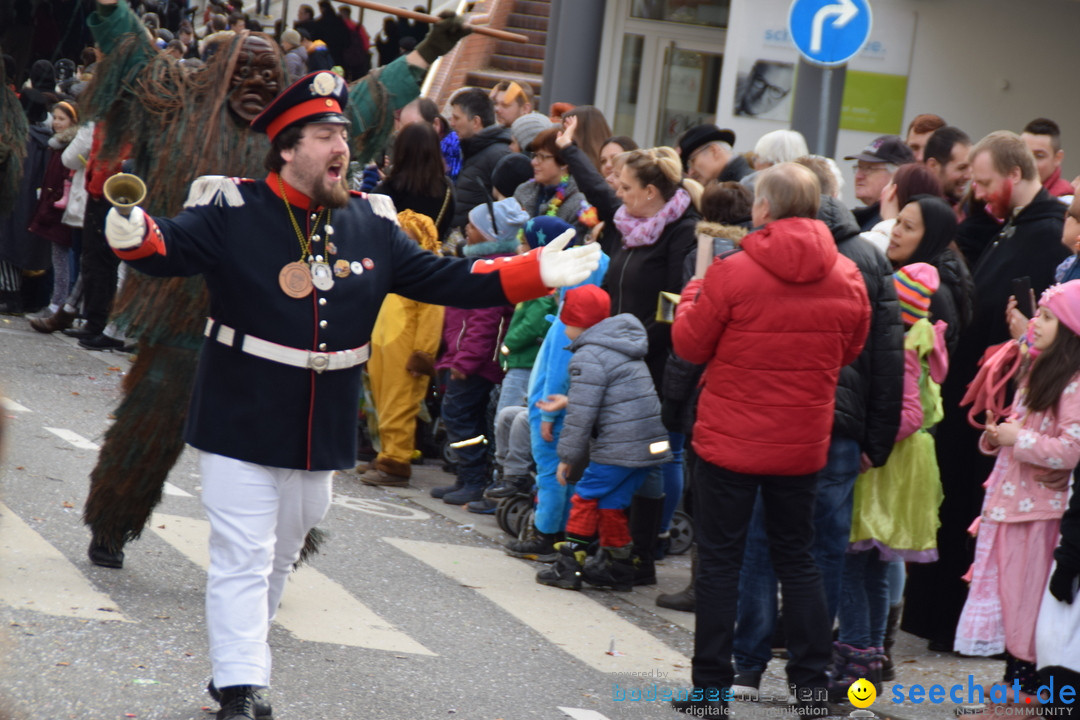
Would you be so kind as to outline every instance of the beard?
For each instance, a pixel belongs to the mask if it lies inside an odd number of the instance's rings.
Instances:
[[[345,207],[348,203],[350,198],[350,194],[347,187],[344,174],[339,182],[328,188],[320,184],[316,186],[315,190],[310,198],[323,207],[334,209],[339,209]]]
[[[1011,201],[1013,190],[1013,184],[1011,179],[1006,179],[998,192],[990,195],[987,199],[987,208],[991,215],[1002,221],[1008,219],[1011,208]]]

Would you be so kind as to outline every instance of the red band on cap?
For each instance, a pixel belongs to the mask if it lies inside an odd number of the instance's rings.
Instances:
[[[336,99],[325,97],[321,97],[308,100],[292,107],[285,111],[268,125],[267,130],[268,137],[272,141],[279,132],[293,123],[310,116],[328,113],[334,113],[343,114],[340,105]]]

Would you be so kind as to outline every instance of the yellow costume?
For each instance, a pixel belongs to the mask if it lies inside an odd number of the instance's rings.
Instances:
[[[381,449],[370,469],[361,478],[370,485],[405,484],[411,475],[411,460],[415,445],[416,419],[434,372],[434,358],[438,350],[443,322],[444,307],[414,301],[395,294],[387,294],[381,308],[371,336],[371,355],[368,364],[372,395],[374,399]],[[428,216],[405,209],[397,216],[402,229],[425,249],[438,254],[440,247],[436,227]]]

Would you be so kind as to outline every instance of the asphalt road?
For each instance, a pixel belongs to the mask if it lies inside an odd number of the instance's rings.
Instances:
[[[693,616],[655,607],[655,594],[685,585],[689,557],[670,557],[659,565],[660,585],[631,593],[571,592],[540,586],[532,579],[540,565],[506,556],[499,545],[508,539],[491,516],[476,516],[427,497],[426,488],[452,479],[431,465],[417,469],[413,487],[393,491],[363,486],[352,472],[335,477],[335,502],[322,525],[332,536],[322,553],[292,577],[270,637],[274,660],[272,697],[277,720],[459,718],[472,720],[681,718],[661,703],[615,698],[636,688],[684,688],[689,682]],[[165,498],[142,538],[129,546],[124,570],[95,567],[85,558],[89,535],[79,519],[90,472],[130,361],[124,354],[84,352],[70,338],[34,334],[22,318],[0,318],[0,390],[7,429],[0,478],[0,720],[118,719],[207,720],[216,706],[202,690],[210,678],[203,610],[207,534],[194,451],[186,451],[170,476]],[[918,640],[903,636],[899,646],[899,683],[916,683],[992,682],[1000,677],[1001,662],[929,654]],[[886,717],[952,717],[953,706],[896,706],[879,700],[871,709]],[[735,717],[795,717],[780,704],[736,703]],[[783,661],[773,662],[762,690],[783,694]]]

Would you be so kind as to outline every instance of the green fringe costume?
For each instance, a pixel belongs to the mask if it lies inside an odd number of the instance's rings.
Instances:
[[[100,62],[87,96],[88,116],[104,122],[103,156],[110,158],[128,156],[149,190],[143,207],[149,214],[170,217],[179,214],[192,181],[203,174],[261,178],[269,141],[233,115],[226,101],[234,68],[247,33],[243,31],[221,45],[202,69],[190,70],[152,47],[144,28],[124,1],[114,6],[100,6],[88,23],[106,58]],[[209,302],[202,277],[155,279],[131,270],[114,305],[114,321],[139,343],[138,354],[123,386],[125,396],[104,439],[83,512],[84,522],[91,527],[95,543],[118,553],[127,542],[138,537],[162,496],[165,480],[184,447],[182,434]],[[424,70],[410,65],[402,58],[350,87],[349,106],[353,157],[366,161],[386,142],[393,127],[394,111],[418,96]],[[313,530],[303,558],[315,550],[318,533]],[[287,77],[278,49],[283,78]]]
[[[4,64],[0,62],[0,217],[4,217],[13,211],[15,200],[19,193],[23,167],[29,132],[27,119],[17,96],[6,77]]]

